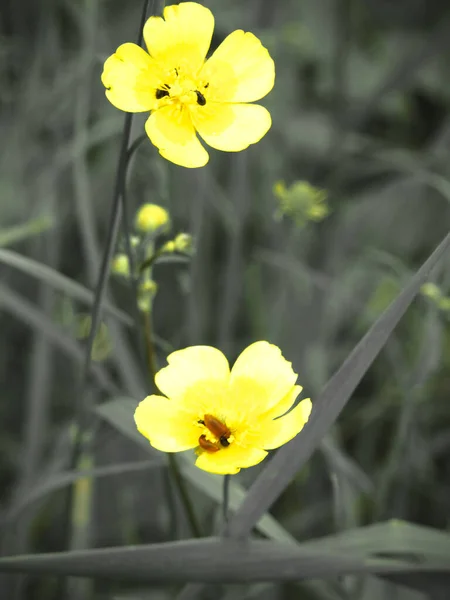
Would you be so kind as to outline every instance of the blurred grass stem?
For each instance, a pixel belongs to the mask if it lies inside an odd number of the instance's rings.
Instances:
[[[228,520],[229,498],[230,479],[230,475],[224,475],[223,486],[223,518],[224,526],[225,526]]]
[[[95,295],[91,315],[91,326],[85,350],[84,361],[82,368],[80,388],[75,408],[76,433],[72,449],[71,462],[71,468],[75,469],[79,462],[81,457],[86,451],[83,434],[89,423],[90,404],[85,400],[89,397],[87,390],[92,358],[92,350],[100,321],[103,301],[105,297],[111,261],[123,212],[123,207],[121,200],[128,161],[128,151],[133,114],[127,113],[124,120],[121,145],[116,173],[108,230],[107,238],[95,291]],[[69,544],[74,535],[72,517],[74,508],[76,489],[72,486],[69,495],[65,512],[66,522],[67,541]],[[138,40],[138,45],[142,45],[142,33],[149,6],[151,0],[144,0],[139,27]],[[158,9],[159,1],[152,0],[152,12]]]
[[[169,466],[174,480],[177,487],[186,512],[186,515],[190,524],[193,534],[197,538],[203,537],[202,536],[201,530],[190,498],[182,475],[179,468],[175,455],[171,453],[168,453]]]

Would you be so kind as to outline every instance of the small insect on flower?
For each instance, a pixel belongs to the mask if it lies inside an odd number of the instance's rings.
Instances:
[[[219,451],[219,447],[216,443],[209,441],[206,437],[206,435],[201,435],[199,438],[199,445],[201,449],[206,451],[207,452],[213,453]]]
[[[280,447],[298,434],[308,420],[312,407],[310,399],[304,399],[293,408],[302,387],[296,384],[297,376],[289,362],[283,357],[279,348],[263,340],[251,345],[240,354],[231,371],[226,357],[217,349],[207,346],[196,346],[177,351],[168,356],[168,365],[156,374],[155,383],[164,395],[153,395],[146,398],[137,407],[134,417],[138,429],[156,449],[167,452],[178,452],[193,449],[197,453],[196,466],[206,471],[221,474],[233,474],[259,463],[268,455],[267,451]]]
[[[233,152],[244,150],[261,139],[271,127],[271,117],[266,108],[254,103],[268,94],[274,85],[275,75],[274,63],[268,51],[253,33],[237,30],[228,35],[211,56],[207,57],[214,29],[214,17],[209,9],[196,2],[184,2],[165,7],[163,17],[153,16],[146,21],[143,31],[147,51],[133,43],[122,44],[105,62],[102,78],[108,100],[118,109],[132,113],[143,112],[151,113],[145,125],[147,135],[163,157],[176,164],[190,168],[203,167],[209,160],[208,153],[199,140],[197,134],[210,146],[219,150]]]
[[[203,420],[199,420],[198,423],[203,425],[215,436],[222,447],[228,447],[231,443],[227,440],[232,436],[230,429],[221,421],[212,415],[208,414],[204,414]],[[201,436],[202,439],[206,436]],[[202,446],[201,442],[199,446]]]

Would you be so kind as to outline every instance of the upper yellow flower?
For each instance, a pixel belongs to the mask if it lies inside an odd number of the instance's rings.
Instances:
[[[168,366],[158,372],[155,379],[157,386],[167,397],[155,395],[149,396],[140,403],[135,412],[135,421],[138,429],[158,451],[177,452],[196,448],[198,456],[195,465],[206,471],[222,474],[236,474],[240,469],[258,464],[268,455],[267,450],[275,449],[289,441],[299,433],[308,420],[311,410],[311,400],[305,399],[289,412],[302,388],[295,384],[297,377],[288,361],[284,359],[279,348],[261,340],[251,345],[240,354],[230,373],[228,361],[219,350],[208,346],[195,346],[172,353],[168,358]]]
[[[270,113],[261,106],[247,103],[261,99],[273,88],[275,75],[274,62],[257,37],[241,30],[234,31],[221,44],[210,58],[206,60],[214,28],[214,18],[210,10],[193,1],[164,8],[164,17],[150,17],[144,27],[143,35],[148,51],[132,43],[123,43],[105,63],[101,80],[107,89],[106,96],[115,107],[128,112],[152,112],[145,125],[148,136],[163,157],[183,167],[201,167],[208,162],[209,156],[196,135],[196,130],[206,143],[217,149],[227,151],[239,151],[260,140],[271,127]]]

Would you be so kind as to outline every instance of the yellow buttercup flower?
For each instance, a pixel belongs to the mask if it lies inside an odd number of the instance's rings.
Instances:
[[[310,399],[303,400],[294,409],[290,410],[303,387],[296,385],[297,376],[289,362],[283,357],[279,348],[263,340],[251,345],[241,353],[231,371],[227,359],[219,350],[208,346],[194,346],[169,354],[168,366],[159,371],[155,378],[156,385],[165,396],[152,395],[143,400],[136,409],[134,418],[138,429],[156,449],[166,452],[178,452],[196,448],[197,453],[196,466],[206,471],[221,474],[234,474],[245,468],[258,464],[267,456],[269,450],[277,448],[296,436],[308,420],[312,408]]]
[[[210,58],[206,60],[214,28],[214,18],[210,10],[193,1],[165,7],[163,17],[150,17],[144,27],[143,34],[148,52],[133,43],[124,43],[105,62],[102,78],[107,97],[114,106],[128,112],[151,112],[145,126],[148,136],[163,157],[179,165],[191,168],[205,166],[210,156],[197,138],[196,132],[213,148],[226,151],[240,151],[257,142],[266,134],[271,125],[270,113],[260,105],[248,104],[264,97],[273,87],[275,74],[274,63],[267,50],[253,34],[239,30],[233,32],[224,40]]]

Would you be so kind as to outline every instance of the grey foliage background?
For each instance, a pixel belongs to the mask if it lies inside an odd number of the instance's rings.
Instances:
[[[260,143],[237,155],[212,152],[207,168],[187,171],[163,161],[148,141],[139,146],[128,172],[129,219],[143,202],[159,203],[172,213],[172,235],[184,230],[195,236],[196,252],[191,262],[157,265],[154,322],[159,363],[171,349],[199,343],[219,346],[232,360],[252,341],[265,338],[279,345],[297,370],[306,393],[314,400],[359,340],[450,230],[449,104],[450,14],[446,0],[312,0],[271,2],[266,0],[207,1],[216,18],[215,47],[233,29],[251,30],[260,37],[275,59],[278,77],[273,92],[261,102],[272,111],[273,128]],[[89,312],[106,236],[123,116],[106,101],[99,78],[104,60],[119,44],[136,38],[141,2],[45,0],[18,4],[8,0],[0,5],[0,381],[0,498],[2,555],[169,542],[192,536],[181,507],[171,491],[165,457],[131,438],[125,416],[111,409],[122,398],[137,403],[148,391],[133,325],[132,290],[118,278],[112,278],[105,315],[108,334],[104,359],[95,362],[88,401],[104,406],[109,418],[92,416],[93,435],[89,453],[78,466],[85,477],[68,470],[83,344],[76,334],[76,323]],[[265,516],[255,533],[281,543],[306,542],[363,527],[367,561],[393,552],[399,560],[408,550],[384,523],[392,517],[445,532],[448,528],[450,427],[449,394],[450,341],[448,305],[422,294],[415,300],[322,443]],[[223,598],[398,598],[405,600],[445,597],[447,582],[436,586],[427,578],[406,589],[407,579],[378,579],[370,575],[290,584],[233,585],[202,591]],[[278,205],[272,185],[303,180],[328,191],[329,217],[298,228],[289,218],[274,219]],[[70,580],[67,593],[84,598],[170,599],[180,591],[172,584]],[[202,478],[185,456],[181,465],[206,536],[219,532],[221,478]],[[60,578],[36,576],[3,575],[0,584],[10,598],[60,599]],[[237,507],[264,464],[233,477],[232,509]],[[72,515],[75,534],[67,540],[64,514],[68,484],[77,481],[78,509]],[[420,529],[399,536],[427,556],[437,541]],[[444,298],[450,296],[448,252],[432,275]],[[133,120],[132,140],[142,134],[144,114]],[[443,543],[437,554],[444,564],[449,548]],[[326,549],[339,554],[330,541]]]

